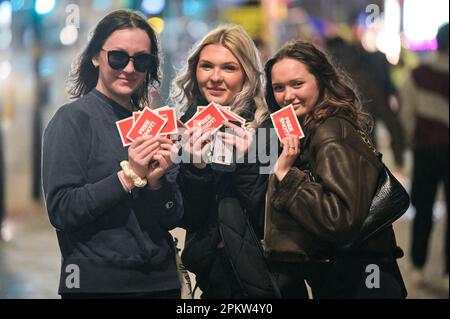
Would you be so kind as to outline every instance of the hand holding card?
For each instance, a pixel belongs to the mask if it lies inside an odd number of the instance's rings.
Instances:
[[[178,129],[175,109],[167,107],[162,107],[164,108],[157,109],[156,112],[159,116],[167,120],[164,126],[160,132],[161,135],[167,135],[176,134],[178,131]]]
[[[141,113],[139,117],[135,122],[132,128],[128,134],[127,133],[127,138],[133,141],[140,136],[146,136],[150,135],[155,136],[159,134],[163,128],[167,120],[163,118],[150,109],[151,108],[146,107]]]
[[[211,102],[204,110],[200,112],[195,114],[189,121],[185,123],[186,128],[191,128],[195,126],[203,128],[210,128],[214,134],[222,125],[222,124],[226,119],[222,113],[217,105]]]
[[[300,139],[304,137],[304,134],[297,117],[293,108],[292,104],[291,104],[272,114],[271,113],[271,118],[280,141],[289,135],[298,136]]]
[[[131,145],[132,141],[133,140],[128,139],[127,136],[128,132],[130,131],[133,126],[134,121],[132,116],[128,118],[124,119],[116,122],[117,129],[118,129],[121,140],[124,147]]]

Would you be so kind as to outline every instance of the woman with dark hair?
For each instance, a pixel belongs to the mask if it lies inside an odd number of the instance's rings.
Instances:
[[[282,140],[282,151],[275,166],[274,173],[269,179],[267,208],[292,217],[302,230],[298,235],[297,241],[302,250],[302,267],[305,271],[306,280],[312,288],[313,298],[405,298],[406,292],[396,259],[402,255],[401,249],[397,247],[392,225],[369,240],[358,249],[346,254],[339,253],[338,246],[356,237],[367,215],[383,166],[369,145],[360,135],[367,136],[372,126],[371,118],[361,110],[361,102],[349,78],[331,63],[328,57],[310,43],[298,41],[285,45],[266,64],[266,99],[272,111],[291,104],[304,130],[305,137],[301,142],[297,136],[288,136]],[[375,273],[367,272],[374,264],[380,271]]]
[[[62,256],[59,292],[63,298],[180,298],[180,287],[175,260],[175,251],[169,230],[175,227],[182,216],[182,200],[176,183],[177,167],[172,165],[170,154],[172,143],[169,139],[149,136],[136,139],[127,150],[123,146],[114,122],[131,116],[132,112],[148,105],[148,90],[160,83],[159,74],[158,45],[155,33],[143,17],[132,11],[120,10],[108,14],[98,23],[88,44],[74,68],[71,77],[72,84],[69,91],[76,100],[61,107],[50,121],[44,133],[43,148],[43,184],[47,209],[51,223],[56,229]],[[155,160],[160,165],[148,165]]]

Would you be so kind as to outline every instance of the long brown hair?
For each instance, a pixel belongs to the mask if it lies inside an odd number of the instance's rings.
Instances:
[[[291,58],[303,63],[311,74],[315,77],[320,91],[317,104],[311,112],[305,116],[304,125],[309,129],[314,130],[319,124],[332,115],[341,111],[355,121],[359,128],[367,132],[371,132],[373,125],[373,121],[370,115],[362,111],[362,103],[355,85],[345,72],[333,64],[326,54],[317,48],[311,43],[303,41],[295,41],[286,45],[277,52],[272,58],[268,60],[265,66],[266,82],[266,100],[272,112],[280,108],[275,99],[272,86],[272,69],[275,63],[285,58]]]

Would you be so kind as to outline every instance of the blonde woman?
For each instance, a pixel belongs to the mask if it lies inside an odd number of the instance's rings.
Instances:
[[[267,175],[260,174],[260,164],[257,160],[252,163],[248,158],[243,164],[236,164],[235,170],[231,172],[217,171],[204,160],[204,154],[209,151],[211,140],[209,131],[194,128],[187,131],[184,151],[199,159],[193,163],[182,163],[180,171],[180,183],[185,207],[184,224],[187,231],[186,245],[182,257],[187,269],[195,274],[197,283],[203,293],[201,298],[262,298],[279,297],[278,286],[283,297],[305,297],[306,290],[299,289],[303,283],[302,279],[296,280],[275,270],[275,266],[268,266],[257,244],[263,233],[264,209],[264,201],[267,183]],[[232,111],[245,118],[252,128],[268,128],[270,124],[268,107],[265,101],[262,67],[257,50],[252,40],[240,26],[222,26],[210,32],[193,48],[187,60],[187,64],[181,74],[174,82],[172,97],[180,113],[184,114],[181,120],[186,122],[195,114],[197,106],[214,102],[224,106],[230,106]],[[249,131],[226,122],[227,127],[235,129],[236,137],[226,133],[218,133],[227,142],[246,153],[252,141],[258,140]],[[289,292],[288,284],[296,287]],[[257,236],[248,237],[249,232]]]

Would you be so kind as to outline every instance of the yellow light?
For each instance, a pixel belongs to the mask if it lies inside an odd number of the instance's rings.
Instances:
[[[148,18],[148,22],[157,33],[159,33],[163,32],[165,24],[163,19],[162,19],[158,17],[153,17],[149,19]]]

